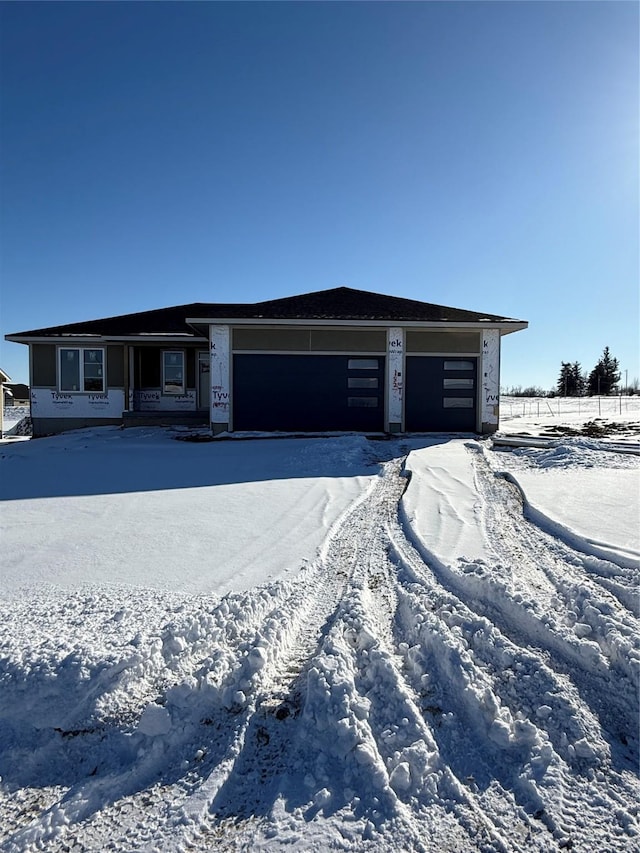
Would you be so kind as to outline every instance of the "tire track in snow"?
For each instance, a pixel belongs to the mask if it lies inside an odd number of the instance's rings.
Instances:
[[[619,759],[614,763],[604,734],[605,690],[615,691],[625,679],[624,666],[611,667],[601,646],[596,658],[580,654],[585,638],[572,636],[567,625],[544,622],[544,609],[527,606],[538,588],[561,599],[558,612],[565,612],[577,597],[571,584],[555,585],[566,561],[577,582],[580,570],[555,549],[544,573],[527,554],[539,541],[524,534],[507,485],[477,476],[488,536],[503,536],[500,566],[449,567],[433,558],[398,517],[398,501],[407,482],[400,475],[402,458],[386,463],[366,495],[351,505],[331,529],[319,560],[295,579],[245,596],[247,611],[236,625],[232,610],[209,623],[206,616],[168,626],[158,651],[173,679],[160,696],[182,734],[167,745],[176,754],[167,758],[160,736],[137,772],[137,784],[146,786],[58,836],[39,833],[28,838],[50,850],[265,849],[302,843],[305,823],[324,813],[328,849],[394,851],[519,853],[569,848],[632,851],[635,844],[628,807],[637,791]],[[158,766],[173,766],[176,776],[148,783]],[[517,573],[523,561],[521,593],[501,581]],[[77,793],[97,800],[102,779]],[[610,632],[621,631],[628,617],[613,615]],[[25,834],[6,850],[27,851]],[[583,612],[598,589],[586,589]],[[175,763],[189,755],[196,756],[181,768]],[[623,713],[626,699],[611,699]],[[65,817],[65,803],[50,819]]]
[[[520,492],[491,471],[484,455],[472,444],[469,448],[472,454],[478,489],[483,498],[483,515],[485,528],[499,559],[513,566],[512,577],[521,581],[523,595],[540,621],[545,621],[553,633],[563,638],[564,651],[585,671],[599,673],[606,682],[610,669],[618,671],[625,679],[619,685],[630,699],[640,686],[640,620],[584,570],[584,557],[536,526],[523,517]]]
[[[258,814],[264,823],[278,793],[281,776],[288,770],[283,757],[292,738],[307,686],[307,666],[339,616],[341,602],[362,558],[362,533],[370,522],[370,506],[378,500],[384,482],[377,477],[367,493],[355,502],[334,524],[322,549],[316,573],[316,588],[310,587],[307,579],[299,584],[300,600],[289,602],[279,615],[273,614],[272,618],[287,626],[283,633],[285,642],[277,644],[270,636],[264,646],[271,657],[261,674],[259,688],[238,730],[230,760],[219,766],[181,811],[186,820],[200,824],[195,833],[207,837],[217,834],[215,826],[231,817],[248,820]]]
[[[268,833],[269,814],[279,793],[290,796],[291,779],[284,780],[285,774],[298,773],[301,787],[308,784],[311,805],[304,806],[304,795],[297,804],[309,815],[326,807],[354,809],[354,818],[362,827],[362,839],[378,846],[381,832],[387,840],[386,850],[396,827],[405,845],[410,837],[413,850],[468,850],[472,842],[479,850],[507,852],[511,848],[439,757],[436,744],[413,698],[413,691],[404,680],[386,647],[392,640],[392,611],[395,605],[393,585],[386,585],[389,566],[385,528],[397,511],[397,502],[406,482],[397,476],[402,460],[387,463],[368,496],[342,518],[333,531],[322,556],[328,577],[344,578],[341,590],[332,595],[333,612],[317,610],[313,634],[322,638],[315,652],[309,642],[296,642],[296,654],[279,659],[276,673],[264,681],[269,687],[246,722],[246,734],[231,767],[225,769],[223,783],[199,792],[209,803],[207,814],[200,812],[194,845],[217,835],[217,828],[231,817],[247,822],[238,829],[242,837]],[[325,712],[337,743],[329,745],[320,740],[318,746],[328,751],[326,755],[307,751],[308,726],[323,728]],[[353,791],[327,790],[326,784],[335,774],[322,775],[325,763],[338,762]],[[372,620],[370,586],[376,587],[376,610]],[[373,780],[361,789],[363,764]],[[373,686],[369,683],[371,671],[385,673]],[[329,703],[334,694],[341,696],[339,712]],[[419,800],[423,808],[418,822],[412,809]],[[402,739],[403,751],[390,750],[391,740],[397,747]],[[308,701],[300,709],[299,698],[305,692]],[[425,826],[433,841],[425,847]],[[299,674],[283,677],[298,667]]]
[[[580,636],[571,628],[577,621],[549,576],[558,578],[565,572],[570,577],[575,571],[575,554],[522,518],[521,507],[511,485],[482,471],[482,464],[477,465],[479,489],[482,495],[486,534],[501,562],[489,566],[481,561],[458,560],[456,566],[444,564],[416,537],[401,509],[403,531],[446,589],[458,596],[472,609],[495,624],[518,645],[526,644],[539,648],[554,661],[554,669],[564,674],[584,694],[587,705],[595,711],[605,729],[610,731],[613,746],[625,744],[627,766],[636,766],[638,745],[636,733],[637,703],[635,686],[638,676],[638,644],[632,626],[635,618],[615,606],[614,600],[597,586],[591,599],[585,595],[585,609],[600,618],[600,628],[592,637]],[[612,668],[623,675],[612,690]]]
[[[127,781],[114,786],[112,780],[95,779],[64,793],[64,797],[52,803],[37,824],[13,831],[0,849],[21,852],[30,844],[47,844],[49,849],[65,849],[67,842],[57,840],[68,824],[84,821],[92,841],[88,848],[99,849],[102,840],[109,838],[111,851],[142,849],[157,834],[162,835],[166,824],[189,820],[198,809],[206,811],[230,774],[257,709],[271,705],[273,711],[287,700],[285,686],[293,680],[318,639],[318,632],[338,603],[348,576],[343,572],[326,573],[324,553],[319,562],[308,567],[295,579],[251,592],[226,596],[210,614],[166,624],[156,642],[156,663],[149,669],[152,682],[146,689],[162,706],[175,705],[172,712],[174,726],[183,728],[182,736],[173,738],[166,753],[162,748],[162,738],[155,738],[146,755],[139,755],[135,767],[126,772]],[[333,525],[339,531],[367,497],[367,493],[356,500]],[[167,814],[166,785],[153,784],[159,772],[178,780],[169,784],[173,805]],[[139,803],[144,802],[144,820],[128,822],[127,813],[137,814]],[[131,792],[110,805],[109,789]],[[182,767],[184,753],[196,756],[188,767]],[[180,683],[180,675],[190,673],[187,685]],[[173,677],[170,681],[160,663],[164,663]],[[127,825],[126,831],[118,836],[123,820]],[[330,551],[333,531],[324,550]],[[297,701],[292,687],[290,701]],[[183,697],[174,693],[183,689]]]
[[[606,731],[611,725],[611,705],[621,710],[623,730],[632,734],[637,713],[628,679],[604,668],[607,680],[597,668],[595,673],[583,662],[584,674],[576,676],[575,667],[567,666],[567,656],[561,637],[541,644],[540,637],[549,640],[550,631],[546,625],[542,631],[531,615],[524,620],[517,595],[511,600],[504,591],[497,602],[471,578],[441,563],[418,542],[419,555],[405,537],[416,540],[403,517],[404,529],[396,528],[389,532],[400,566],[408,570],[410,580],[426,588],[428,627],[419,633],[423,648],[433,647],[430,664],[437,670],[447,656],[446,630],[442,626],[443,618],[460,637],[461,643],[453,642],[449,650],[456,667],[469,648],[474,665],[487,668],[487,652],[493,645],[482,640],[473,642],[478,630],[500,636],[506,661],[494,660],[489,667],[494,692],[506,709],[511,705],[516,726],[523,710],[530,714],[540,702],[531,705],[536,696],[548,697],[548,703],[539,708],[540,716],[532,716],[536,726],[546,731],[553,743],[578,773],[594,773],[588,767],[599,751],[610,782],[595,788],[593,796],[583,801],[602,801],[603,794],[613,812],[620,796],[629,803],[637,794],[637,780],[617,768],[635,771],[635,765],[628,755],[621,761],[619,742]],[[566,801],[554,823],[561,837],[565,826],[575,825],[574,818],[584,807],[572,779],[568,777],[570,784],[561,785]],[[525,673],[526,681],[543,679],[524,697],[515,671],[516,685],[500,685],[500,672],[514,665]],[[406,627],[411,628],[417,605],[400,606]],[[440,666],[441,677],[450,687],[456,683],[454,667]],[[567,744],[567,734],[575,733],[577,719],[587,725],[579,739]],[[533,637],[535,645],[543,647],[542,657],[526,650]],[[629,838],[615,839],[613,849],[628,849]],[[522,559],[531,545],[525,537],[517,559]],[[470,717],[482,718],[488,710],[480,705]],[[609,741],[617,754],[615,763],[608,757]],[[621,690],[630,701],[630,707],[616,695]],[[546,762],[543,748],[542,761],[532,760],[532,766]],[[498,497],[500,512],[504,511],[505,500]],[[435,610],[440,619],[428,617],[429,610]],[[470,615],[472,620],[466,630],[461,630]],[[425,674],[422,661],[417,668],[419,674]],[[415,667],[415,660],[409,659],[409,668]],[[473,620],[479,624],[475,632],[472,627]],[[591,743],[600,747],[594,753]],[[548,659],[555,669],[545,665]],[[569,675],[578,685],[577,691]]]

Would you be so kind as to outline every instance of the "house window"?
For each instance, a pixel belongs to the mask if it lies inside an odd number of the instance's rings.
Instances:
[[[184,351],[163,351],[162,356],[162,394],[185,394],[185,387]]]
[[[104,349],[88,348],[59,348],[59,378],[60,392],[83,392],[104,393],[105,389],[104,360]]]

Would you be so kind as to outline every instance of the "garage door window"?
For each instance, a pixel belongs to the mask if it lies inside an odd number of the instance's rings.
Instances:
[[[378,405],[378,397],[348,397],[348,407],[353,408],[376,408]]]
[[[473,408],[473,404],[474,402],[472,397],[443,397],[443,408]]]
[[[474,370],[475,366],[473,362],[469,361],[464,361],[460,360],[456,361],[450,361],[446,360],[444,363],[444,371],[451,370],[463,371],[466,370]]]
[[[443,387],[446,389],[470,389],[474,387],[474,382],[473,378],[444,378],[443,383]]]
[[[363,388],[378,389],[378,377],[348,377],[348,388]]]
[[[348,370],[378,370],[379,366],[378,359],[348,359]]]

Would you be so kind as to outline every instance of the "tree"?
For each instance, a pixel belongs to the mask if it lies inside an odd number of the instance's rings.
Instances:
[[[588,380],[588,391],[590,395],[610,395],[615,389],[620,379],[619,364],[618,359],[612,357],[608,347],[605,347],[603,354],[589,375]]]
[[[559,396],[580,396],[584,393],[585,385],[585,377],[582,371],[581,365],[577,361],[573,363],[562,362],[560,374],[557,383],[557,392]]]

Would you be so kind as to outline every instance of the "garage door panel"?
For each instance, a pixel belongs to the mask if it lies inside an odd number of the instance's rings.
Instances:
[[[334,430],[379,431],[384,430],[384,358],[379,357],[365,361],[346,356],[284,355],[262,355],[236,354],[233,361],[233,421],[235,430],[296,431],[325,431]]]
[[[477,386],[477,358],[437,357],[408,357],[406,359],[406,385],[405,412],[406,430],[411,431],[476,431]]]

